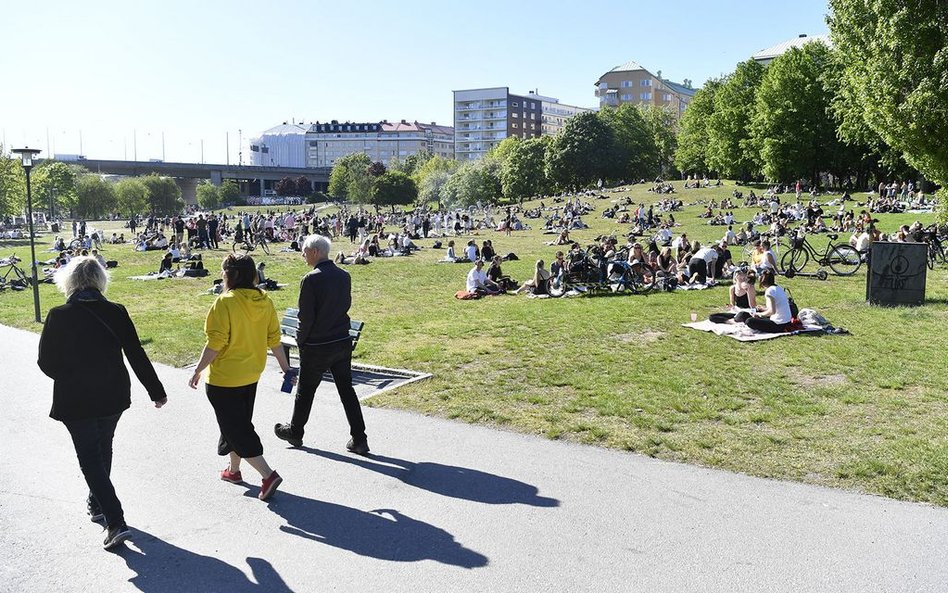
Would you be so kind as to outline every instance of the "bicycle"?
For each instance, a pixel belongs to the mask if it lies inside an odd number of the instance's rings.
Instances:
[[[944,239],[938,235],[937,229],[937,225],[931,225],[922,231],[922,241],[928,244],[928,250],[927,265],[930,270],[934,268],[936,263],[948,263],[948,254],[943,246]]]
[[[0,268],[7,267],[6,271],[0,275],[0,289],[5,289],[8,285],[12,288],[21,289],[32,285],[32,278],[25,273],[21,268],[15,265],[23,261],[12,254],[10,257],[0,261]],[[8,279],[13,274],[13,280]]]
[[[627,290],[634,294],[646,294],[652,291],[656,286],[658,281],[657,274],[643,263],[630,264],[627,260],[627,254],[625,250],[620,250],[615,259],[608,263],[606,282],[611,285],[613,292],[622,292]]]
[[[268,243],[262,233],[254,234],[254,239],[252,243],[245,238],[241,241],[235,241],[231,249],[236,253],[238,249],[238,245],[241,245],[240,249],[247,253],[254,251],[255,247],[260,247],[265,254],[270,255],[271,253],[268,246]]]
[[[850,245],[832,243],[838,238],[838,234],[828,234],[829,241],[824,251],[819,252],[811,245],[804,234],[798,232],[790,241],[790,248],[780,260],[781,272],[790,277],[804,270],[811,258],[821,267],[828,266],[837,276],[851,276],[861,267],[862,261],[860,253]],[[818,270],[818,274],[824,270]]]

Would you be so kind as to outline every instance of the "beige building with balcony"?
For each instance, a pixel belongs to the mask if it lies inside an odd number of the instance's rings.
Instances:
[[[661,71],[653,74],[633,60],[614,68],[600,77],[596,84],[595,96],[599,99],[600,107],[614,107],[627,103],[642,105],[650,105],[669,108],[680,117],[697,91],[691,87],[691,81],[686,79],[683,83],[676,83],[661,77]]]

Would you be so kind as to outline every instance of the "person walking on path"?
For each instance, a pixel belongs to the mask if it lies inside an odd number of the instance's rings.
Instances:
[[[103,547],[110,550],[130,537],[123,509],[110,477],[112,462],[112,443],[115,430],[122,413],[130,407],[130,378],[122,355],[123,351],[134,372],[147,391],[156,408],[161,408],[167,401],[165,390],[141,344],[134,324],[123,306],[109,301],[104,296],[109,278],[103,266],[94,257],[76,257],[56,272],[55,283],[67,298],[66,304],[51,309],[46,318],[39,345],[38,365],[45,374],[54,380],[53,399],[50,417],[63,422],[71,436],[82,473],[89,488],[87,510],[93,522],[104,521],[107,531]]]
[[[298,306],[298,324],[297,341],[300,351],[300,374],[291,422],[275,425],[275,435],[297,447],[302,446],[305,425],[309,419],[315,394],[325,370],[330,370],[348,420],[351,437],[346,446],[349,451],[361,455],[369,452],[361,406],[352,384],[351,361],[353,345],[349,334],[350,324],[348,313],[351,303],[351,278],[347,272],[337,267],[330,257],[331,244],[328,238],[314,234],[307,237],[303,243],[302,256],[312,270],[302,278]]]
[[[270,499],[283,479],[269,466],[263,456],[263,447],[252,421],[257,384],[266,364],[267,348],[271,350],[284,373],[291,371],[280,341],[279,323],[274,305],[268,295],[256,287],[257,272],[252,258],[243,254],[229,254],[222,263],[223,291],[210,308],[205,321],[206,344],[189,383],[191,389],[196,389],[205,368],[210,368],[206,382],[206,394],[214,410],[220,430],[218,455],[229,456],[229,464],[219,475],[223,481],[242,484],[241,461],[246,460],[261,476],[263,480],[258,499]]]

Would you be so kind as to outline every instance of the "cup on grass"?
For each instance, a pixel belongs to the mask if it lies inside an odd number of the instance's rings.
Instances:
[[[692,312],[690,315],[691,321],[696,323],[698,316],[696,312]]]

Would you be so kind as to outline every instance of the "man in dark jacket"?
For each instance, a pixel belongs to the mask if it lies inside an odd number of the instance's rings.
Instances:
[[[292,419],[289,424],[277,424],[274,429],[277,436],[297,447],[302,446],[304,427],[309,418],[315,393],[326,370],[330,370],[349,423],[351,438],[346,446],[349,451],[362,455],[369,453],[363,417],[359,401],[352,385],[351,363],[352,349],[348,311],[351,305],[351,278],[347,272],[337,267],[329,257],[331,242],[321,235],[309,235],[302,244],[302,255],[312,270],[303,277],[300,286],[297,340],[300,352],[300,372]]]

